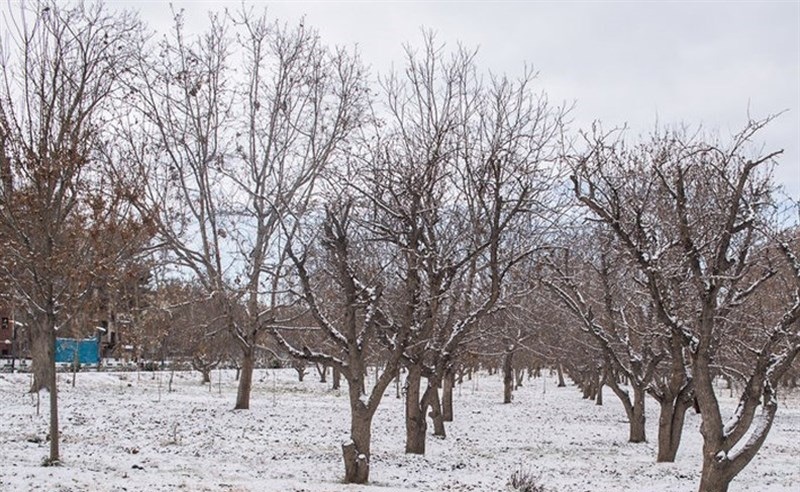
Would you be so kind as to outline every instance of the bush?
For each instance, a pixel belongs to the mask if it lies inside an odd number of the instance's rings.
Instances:
[[[539,483],[540,477],[534,474],[529,470],[517,469],[511,476],[508,483],[508,490],[516,492],[547,492],[547,489]]]

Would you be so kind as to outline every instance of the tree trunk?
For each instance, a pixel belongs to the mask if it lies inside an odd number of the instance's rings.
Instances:
[[[607,365],[604,365],[602,371],[598,374],[597,385],[597,392],[595,396],[595,402],[597,406],[603,406],[603,388],[605,381],[608,376],[608,370]]]
[[[209,367],[202,367],[200,370],[202,374],[202,384],[206,384],[211,383],[211,376],[210,378],[211,368]]]
[[[666,398],[660,402],[660,408],[658,438],[658,445],[657,462],[674,462],[681,441],[685,415],[690,405],[691,401],[683,401],[679,398]]]
[[[643,389],[635,386],[633,388],[634,397],[633,400],[632,412],[630,416],[630,427],[629,442],[635,443],[646,442],[645,418],[645,394]]]
[[[603,384],[601,380],[598,384],[597,392],[595,396],[595,403],[598,407],[603,405]]]
[[[366,484],[369,479],[370,447],[371,435],[371,422],[372,418],[366,409],[351,408],[351,440],[342,445],[342,449],[345,468],[344,483]]]
[[[429,384],[426,390],[426,394],[423,398],[423,413],[428,408],[432,409],[429,414],[434,424],[434,436],[445,438],[446,436],[446,432],[442,416],[441,405],[437,386],[429,382]]]
[[[394,379],[395,385],[396,398],[401,400],[402,396],[401,388],[400,375],[400,371],[399,368]]]
[[[442,417],[445,422],[452,422],[454,417],[453,410],[453,394],[454,376],[452,372],[447,371],[443,380],[442,401]]]
[[[341,388],[340,387],[341,374],[338,367],[334,366],[333,368],[332,375],[333,382],[332,383],[332,389],[336,390]]]
[[[521,388],[523,385],[523,380],[525,375],[525,371],[522,369],[516,369],[515,372],[515,390]]]
[[[421,369],[415,366],[409,366],[406,381],[407,390],[406,391],[406,443],[405,452],[408,454],[417,454],[424,455],[425,451],[427,424],[424,412],[421,408],[420,397]]]
[[[558,363],[557,365],[558,387],[564,387],[566,386],[563,374],[563,369],[561,363]]]
[[[644,388],[640,385],[632,384],[631,387],[633,391],[633,401],[631,401],[629,392],[622,389],[613,374],[608,374],[606,381],[608,385],[617,396],[625,409],[629,422],[629,442],[635,443],[642,442],[646,442],[645,421],[645,395]]]
[[[49,456],[45,463],[54,465],[59,463],[60,459],[59,443],[60,435],[59,431],[57,389],[57,378],[55,362],[55,317],[50,318],[44,327],[37,326],[31,333],[31,350],[33,369],[33,380],[30,392],[37,393],[37,403],[39,392],[43,389],[47,389],[49,394],[49,404],[50,414],[49,418],[50,452]]]
[[[732,478],[728,476],[724,469],[720,467],[714,462],[709,463],[707,459],[704,459],[701,475],[701,480],[699,490],[699,492],[727,492]]]
[[[49,383],[49,402],[50,416],[49,420],[50,436],[50,453],[47,462],[48,465],[57,465],[60,461],[60,454],[59,445],[60,439],[58,413],[57,388],[57,381],[55,369],[55,363],[53,357],[53,369]]]
[[[514,382],[513,367],[513,349],[507,349],[504,355],[503,364],[504,397],[503,402],[505,404],[511,403],[512,399],[513,386]]]
[[[250,397],[252,386],[252,379],[254,367],[254,352],[252,348],[248,348],[244,350],[241,368],[241,375],[238,386],[235,409],[249,409]]]

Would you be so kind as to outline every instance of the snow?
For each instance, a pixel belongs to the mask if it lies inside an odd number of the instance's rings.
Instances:
[[[198,373],[176,373],[173,393],[167,393],[168,373],[78,373],[76,388],[68,385],[70,374],[59,374],[63,467],[40,467],[47,454],[47,394],[41,395],[41,414],[37,416],[35,397],[27,394],[30,374],[0,374],[0,419],[0,491],[223,491],[227,492],[284,491],[328,492],[335,491],[502,491],[515,470],[529,470],[549,492],[598,490],[665,491],[695,490],[699,481],[701,450],[698,415],[688,411],[684,439],[676,464],[656,464],[657,404],[648,399],[648,443],[629,444],[624,409],[609,391],[601,408],[582,398],[576,387],[556,388],[554,377],[526,381],[510,405],[502,405],[502,376],[482,373],[454,389],[455,421],[447,426],[447,439],[428,438],[426,456],[404,455],[403,403],[390,387],[374,418],[370,486],[342,485],[343,468],[340,443],[349,439],[348,390],[336,390],[309,378],[299,384],[294,370],[256,370],[250,411],[232,411],[236,390],[232,370],[214,374],[212,385],[200,385]],[[767,441],[752,463],[733,481],[731,491],[796,491],[800,478],[800,394],[780,393],[780,407]],[[722,391],[719,397],[726,413],[732,414],[738,402]]]

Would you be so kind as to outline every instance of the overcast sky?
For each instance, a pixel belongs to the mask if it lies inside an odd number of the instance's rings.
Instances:
[[[357,45],[364,61],[379,73],[403,61],[403,43],[419,44],[421,26],[435,30],[441,42],[479,48],[479,66],[498,72],[518,74],[526,62],[540,72],[539,81],[552,100],[574,102],[573,128],[586,128],[596,119],[606,128],[628,124],[633,135],[650,132],[655,123],[700,125],[726,136],[743,128],[749,113],[755,118],[786,111],[761,134],[766,150],[785,149],[776,175],[796,200],[800,196],[800,2],[502,2],[373,2],[247,2],[265,6],[276,18],[294,23],[305,14],[306,23],[318,28],[323,39],[330,44]],[[240,1],[173,1],[174,6],[185,9],[189,29],[203,29],[209,9],[238,8]],[[116,0],[111,5],[135,5],[153,28],[168,28],[169,1],[126,2]]]

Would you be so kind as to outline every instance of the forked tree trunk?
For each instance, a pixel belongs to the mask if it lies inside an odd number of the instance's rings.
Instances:
[[[645,394],[644,389],[641,385],[631,384],[633,392],[633,402],[628,392],[623,390],[619,385],[613,374],[609,374],[606,380],[608,385],[617,396],[625,409],[629,422],[629,442],[635,443],[646,442],[646,438],[645,423],[646,419],[645,414]]]
[[[602,371],[599,372],[596,384],[597,390],[595,397],[595,401],[596,405],[601,406],[603,405],[603,388],[605,381],[608,377],[609,373],[607,365],[604,365]]]
[[[252,386],[252,379],[254,367],[254,353],[253,348],[249,347],[243,350],[243,356],[241,368],[241,374],[238,386],[235,409],[249,409],[250,397]]]
[[[452,372],[447,371],[443,380],[442,399],[442,419],[446,422],[452,422],[454,417],[453,410],[453,394],[454,376]]]
[[[674,462],[680,445],[686,413],[693,404],[694,400],[694,393],[691,381],[686,374],[687,366],[683,357],[684,349],[678,337],[672,336],[670,340],[671,364],[671,375],[660,392],[656,386],[653,396],[659,401],[660,408],[659,421],[657,462]]]
[[[409,366],[406,382],[407,389],[406,392],[406,441],[405,452],[409,454],[417,454],[424,455],[425,451],[427,423],[425,415],[421,408],[420,392],[421,374],[420,368],[413,366]]]
[[[328,366],[326,365],[321,365],[321,369],[319,363],[316,367],[320,376],[320,383],[325,383],[327,382],[327,378]]]
[[[503,362],[503,372],[504,394],[503,404],[511,403],[514,382],[513,367],[513,349],[507,349],[504,355]]]
[[[522,369],[515,369],[515,390],[521,388],[523,385],[523,381],[525,374],[524,370]]]
[[[684,423],[685,415],[691,404],[691,400],[684,400],[679,396],[678,398],[664,399],[660,404],[657,462],[674,462],[680,445]]]
[[[434,428],[434,436],[445,438],[446,436],[446,432],[442,415],[440,398],[439,397],[438,388],[430,382],[423,397],[422,411],[425,412],[428,407],[431,410],[429,414],[433,422]]]
[[[715,459],[708,460],[706,457],[703,463],[699,492],[727,492],[731,481],[733,477],[728,476],[725,469],[723,467],[719,467]]]

